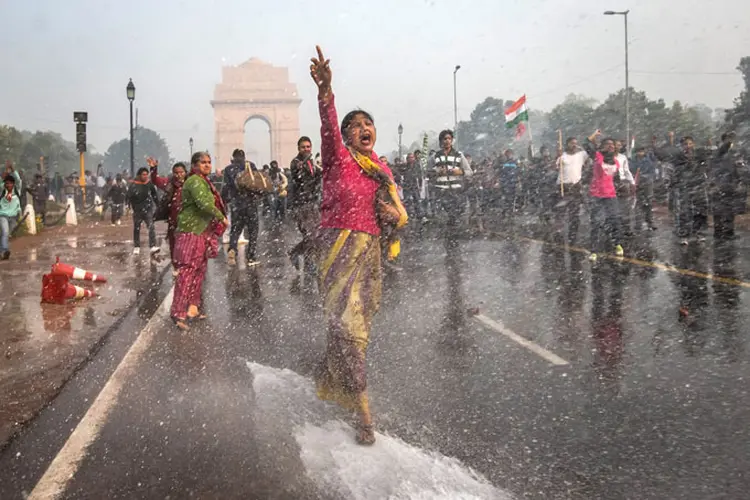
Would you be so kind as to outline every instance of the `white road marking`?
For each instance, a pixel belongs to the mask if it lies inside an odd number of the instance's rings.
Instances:
[[[57,499],[64,493],[70,480],[74,477],[90,446],[98,436],[114,406],[123,387],[134,371],[144,353],[148,350],[158,330],[158,324],[168,315],[174,291],[173,287],[155,313],[133,343],[95,400],[47,469],[28,497],[29,500],[49,499]]]
[[[503,325],[502,323],[480,314],[474,316],[474,318],[490,328],[504,335],[524,347],[533,352],[552,364],[558,366],[569,365],[568,361],[545,349],[534,342],[519,335]]]

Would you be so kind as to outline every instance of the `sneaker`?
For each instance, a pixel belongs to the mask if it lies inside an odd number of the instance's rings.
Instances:
[[[624,255],[624,251],[621,245],[619,245],[619,244],[615,246],[615,255],[619,257],[625,256]]]
[[[117,225],[115,223],[111,223],[111,226],[114,227]]]
[[[588,255],[590,256],[588,257],[591,262],[596,262],[598,257],[596,253],[592,253]]]
[[[8,251],[2,252],[0,255],[0,260],[8,260],[11,254],[9,250]]]
[[[232,266],[236,265],[236,251],[234,250],[229,250],[227,254],[227,264]]]
[[[706,239],[705,235],[701,234],[698,234],[697,237],[697,241],[700,242],[705,242],[706,240]]]
[[[682,239],[680,243],[683,246],[688,246],[689,242],[688,239]]]
[[[117,226],[120,226],[121,224],[121,220],[118,220],[116,223]]]
[[[253,259],[248,259],[246,263],[246,264],[248,268],[258,266],[260,263],[260,261]]]
[[[150,250],[151,255],[159,253],[161,249],[159,248],[161,247],[151,247]]]
[[[139,255],[140,253],[140,249],[139,247],[135,247],[133,250],[133,255]]]

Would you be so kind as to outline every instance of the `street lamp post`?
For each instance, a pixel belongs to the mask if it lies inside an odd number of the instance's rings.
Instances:
[[[189,140],[189,144],[191,161],[192,161],[193,149],[194,141],[192,137],[190,137]]]
[[[130,115],[130,164],[131,178],[135,178],[134,163],[134,138],[133,115],[133,104],[135,97],[135,86],[131,78],[128,83],[126,89],[126,94],[129,101]]]
[[[631,142],[630,131],[630,98],[629,75],[629,71],[628,22],[629,9],[625,11],[605,11],[604,14],[609,16],[616,15],[621,15],[624,19],[625,53],[625,107],[626,129],[626,148],[629,155],[630,152],[630,146]]]
[[[454,103],[454,127],[453,133],[454,131],[454,137],[457,133],[456,129],[457,127],[457,86],[456,84],[457,80],[456,76],[458,71],[461,67],[460,65],[456,65],[454,69],[453,76]]]
[[[402,157],[402,140],[403,128],[402,124],[399,124],[398,129],[399,140],[398,153],[399,161]]]

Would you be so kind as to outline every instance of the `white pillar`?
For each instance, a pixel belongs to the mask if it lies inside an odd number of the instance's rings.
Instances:
[[[77,226],[77,216],[74,201],[74,197],[68,195],[66,205],[66,225],[70,225]]]
[[[25,208],[24,213],[25,219],[25,223],[27,234],[33,235],[37,234],[36,221],[36,217],[34,209],[32,204],[28,203]]]

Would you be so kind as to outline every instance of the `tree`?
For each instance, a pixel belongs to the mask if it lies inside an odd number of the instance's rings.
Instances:
[[[5,160],[9,160],[15,164],[19,164],[24,141],[22,133],[15,128],[2,125],[4,126],[0,126],[0,151],[3,155],[0,161],[4,164]]]
[[[150,156],[154,158],[164,165],[169,165],[172,161],[168,146],[164,140],[158,133],[150,129],[143,127],[138,127],[134,132],[134,158],[136,170],[145,165],[146,158]],[[130,172],[130,143],[129,139],[122,139],[110,145],[104,157],[103,165],[106,172],[111,173],[120,173],[124,171]]]
[[[737,70],[742,74],[745,85],[745,88],[735,100],[733,109],[727,110],[725,128],[735,132],[737,136],[738,141],[742,147],[750,147],[750,57],[743,57],[738,65]]]
[[[20,158],[20,164],[23,169],[28,172],[36,172],[41,159],[39,158],[44,157],[45,166],[47,172],[57,171],[63,174],[67,174],[72,172],[76,172],[78,168],[78,163],[77,154],[72,143],[67,143],[60,134],[48,131],[46,132],[37,131],[27,139],[23,147]]]
[[[460,149],[477,157],[490,155],[506,147],[513,141],[514,131],[505,128],[505,119],[504,110],[514,102],[491,97],[487,98],[477,105],[470,115],[470,120],[459,122],[456,131],[459,143]]]
[[[581,95],[569,94],[562,103],[553,108],[548,116],[548,130],[544,137],[544,142],[551,144],[557,144],[557,131],[561,129],[563,137],[563,141],[568,137],[585,137],[591,134],[593,125],[593,119],[596,102],[595,100]]]

